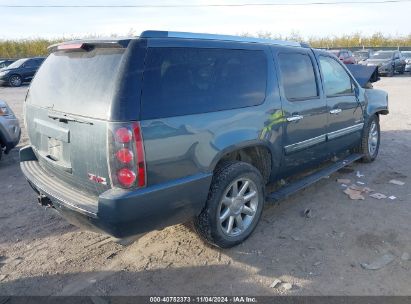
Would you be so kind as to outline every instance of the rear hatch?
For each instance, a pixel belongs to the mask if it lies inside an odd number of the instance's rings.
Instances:
[[[111,187],[109,163],[107,157],[108,147],[107,132],[109,123],[110,113],[116,94],[120,72],[124,59],[125,48],[120,45],[113,44],[96,46],[90,44],[79,43],[55,48],[42,65],[32,82],[26,101],[26,111],[25,116],[29,139],[42,167],[48,174],[80,191],[93,195],[98,195]]]

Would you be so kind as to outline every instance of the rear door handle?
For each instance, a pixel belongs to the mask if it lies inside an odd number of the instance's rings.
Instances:
[[[330,110],[330,114],[338,114],[342,112],[342,109],[336,108],[338,109],[334,109]]]
[[[292,115],[294,116],[288,117],[285,119],[289,122],[291,122],[298,121],[304,118],[303,117],[302,115]]]

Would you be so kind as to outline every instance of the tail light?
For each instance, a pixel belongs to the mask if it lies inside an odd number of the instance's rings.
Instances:
[[[110,171],[112,185],[123,188],[129,188],[144,187],[146,184],[146,171],[145,162],[144,145],[139,122],[134,123],[126,124],[120,124],[114,123],[110,125],[108,134]]]

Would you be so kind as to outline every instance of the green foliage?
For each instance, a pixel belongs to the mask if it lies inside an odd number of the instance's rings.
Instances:
[[[0,40],[0,58],[19,58],[39,56],[43,56],[48,54],[47,47],[52,44],[59,42],[60,40],[35,39],[34,39],[32,40]]]
[[[363,46],[370,47],[395,47],[400,46],[407,47],[411,47],[411,34],[404,36],[395,36],[385,35],[379,32],[376,33],[370,36],[366,36],[359,33],[329,37],[325,37],[321,38],[317,37],[312,37],[305,39],[297,32],[293,32],[288,35],[282,35],[270,32],[259,32],[256,34],[244,33],[240,35],[243,36],[286,40],[301,41],[307,41],[312,47],[319,48],[338,48],[359,47]],[[48,54],[47,47],[50,45],[63,41],[74,39],[78,37],[63,37],[60,39],[55,39],[51,40],[39,38],[35,39],[15,40],[0,40],[0,58],[19,58],[39,56],[44,56]],[[94,38],[99,36],[90,35],[82,38]]]
[[[269,32],[259,32],[255,35],[247,33],[240,34],[243,36],[264,38],[286,40],[299,41],[297,42],[305,41],[315,48],[340,48],[363,47],[361,46],[370,47],[411,47],[411,33],[406,36],[397,36],[385,35],[379,32],[369,36],[362,35],[361,33],[355,33],[353,34],[328,37],[312,37],[305,39],[297,32],[293,32],[288,35],[280,35]]]

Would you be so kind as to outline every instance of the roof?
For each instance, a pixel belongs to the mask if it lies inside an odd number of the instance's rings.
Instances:
[[[192,39],[210,40],[227,41],[253,43],[276,45],[288,46],[297,47],[309,47],[305,44],[292,41],[278,40],[265,39],[259,38],[246,37],[226,35],[207,34],[199,33],[183,32],[161,31],[155,31],[149,30],[141,33],[140,38],[169,38]]]

